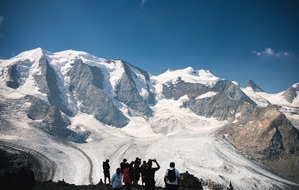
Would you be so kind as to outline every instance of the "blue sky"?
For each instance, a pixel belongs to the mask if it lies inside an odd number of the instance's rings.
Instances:
[[[24,51],[39,47],[54,52],[69,49],[85,51],[97,56],[109,59],[122,59],[153,74],[157,75],[168,68],[173,70],[180,69],[190,66],[197,70],[202,69],[210,70],[213,74],[221,78],[239,82],[243,87],[249,79],[254,80],[261,88],[270,93],[275,93],[285,90],[293,84],[299,82],[299,0],[250,0],[246,1],[234,0],[46,0],[0,0],[0,58],[9,58]]]

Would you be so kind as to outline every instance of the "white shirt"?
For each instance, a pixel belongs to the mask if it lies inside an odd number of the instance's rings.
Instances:
[[[174,185],[178,185],[178,178],[180,178],[180,174],[178,170],[174,168],[170,168],[169,170],[175,170],[175,171],[177,178],[174,180],[176,181],[170,182],[168,178],[166,178],[166,183],[169,184]],[[165,177],[168,177],[168,168],[165,173]]]

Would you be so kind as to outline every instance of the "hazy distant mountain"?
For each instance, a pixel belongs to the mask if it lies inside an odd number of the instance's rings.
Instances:
[[[202,125],[212,127],[207,122],[211,119],[226,125],[219,128],[217,134],[235,146],[242,154],[261,162],[283,176],[299,182],[299,136],[298,127],[299,115],[298,84],[294,85],[286,91],[273,95],[265,93],[260,87],[250,80],[244,89],[232,82],[216,77],[208,70],[195,70],[189,67],[185,69],[173,71],[169,69],[157,76],[153,76],[145,71],[121,60],[108,60],[96,57],[84,52],[70,50],[54,53],[39,48],[24,52],[8,60],[0,60],[0,78],[1,82],[0,115],[2,141],[6,141],[19,146],[14,135],[23,135],[22,143],[29,142],[37,147],[41,146],[38,138],[46,138],[49,143],[56,143],[57,139],[86,144],[80,145],[78,149],[88,151],[84,155],[92,155],[89,146],[99,146],[110,139],[122,136],[123,139],[132,138],[128,143],[137,140],[132,146],[145,147],[146,156],[151,156],[151,150],[140,138],[146,136],[162,139],[171,136],[178,138],[182,134],[188,134]],[[35,132],[35,141],[22,134],[31,133],[29,129]],[[66,142],[64,146],[75,147]],[[126,150],[118,155],[125,155]],[[43,131],[50,135],[45,137]],[[288,115],[292,109],[293,115]],[[108,146],[117,141],[111,141]],[[67,153],[67,150],[59,150]]]

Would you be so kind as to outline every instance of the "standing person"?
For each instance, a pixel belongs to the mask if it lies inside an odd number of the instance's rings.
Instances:
[[[150,159],[147,164],[147,166],[145,172],[145,190],[154,190],[155,188],[155,172],[160,169],[160,166],[156,160],[157,159],[150,160],[152,159]],[[157,167],[153,168],[152,166],[152,162],[155,162]]]
[[[141,166],[141,172],[142,186],[145,182],[145,172],[147,164],[146,161],[143,161],[143,164]]]
[[[179,181],[180,175],[179,171],[175,168],[175,164],[176,163],[172,162],[170,164],[170,169],[167,169],[164,176],[164,179],[166,187],[165,189],[168,190],[175,190],[179,189]]]
[[[124,167],[125,167],[123,170],[123,181],[125,184],[126,190],[131,190],[131,183],[132,179],[131,181],[131,176],[129,168],[129,164],[127,162]]]
[[[132,180],[133,178],[133,183],[134,187],[137,187],[139,179],[140,179],[140,169],[141,159],[140,159],[137,157],[134,162],[133,173]]]
[[[131,161],[130,165],[128,162],[129,166],[129,170],[131,178],[131,183],[133,179],[133,171],[134,165],[134,161]]]
[[[111,180],[112,186],[112,188],[115,190],[122,190],[122,181],[123,173],[122,175],[121,170],[122,169],[118,168],[117,167],[116,172],[112,177],[112,182]]]
[[[105,185],[106,183],[106,179],[107,177],[110,185],[110,170],[109,159],[107,159],[104,163],[103,161],[103,166],[104,180]]]
[[[124,158],[122,163],[120,164],[121,172],[122,174],[123,172],[123,170],[127,161],[127,160],[128,159]]]

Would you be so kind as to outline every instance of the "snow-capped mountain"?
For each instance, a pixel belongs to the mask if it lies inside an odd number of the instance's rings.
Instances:
[[[70,50],[52,53],[39,48],[24,52],[10,59],[0,61],[0,121],[1,125],[0,136],[0,147],[5,145],[16,150],[30,152],[40,163],[45,164],[42,168],[35,164],[36,170],[40,171],[41,179],[50,179],[55,180],[64,179],[68,182],[79,184],[97,183],[102,177],[101,162],[109,157],[112,168],[116,168],[123,158],[133,159],[138,156],[145,159],[156,158],[166,170],[170,161],[175,161],[178,169],[188,171],[203,179],[210,179],[218,183],[228,183],[232,181],[237,189],[291,189],[299,186],[294,182],[299,182],[299,134],[298,130],[299,112],[298,83],[285,91],[274,95],[265,93],[251,80],[245,89],[233,82],[218,78],[206,70],[195,70],[189,67],[181,70],[167,70],[158,76],[154,76],[122,60],[110,60],[99,58],[84,52]],[[156,178],[159,185],[163,185],[163,171],[158,171]]]

